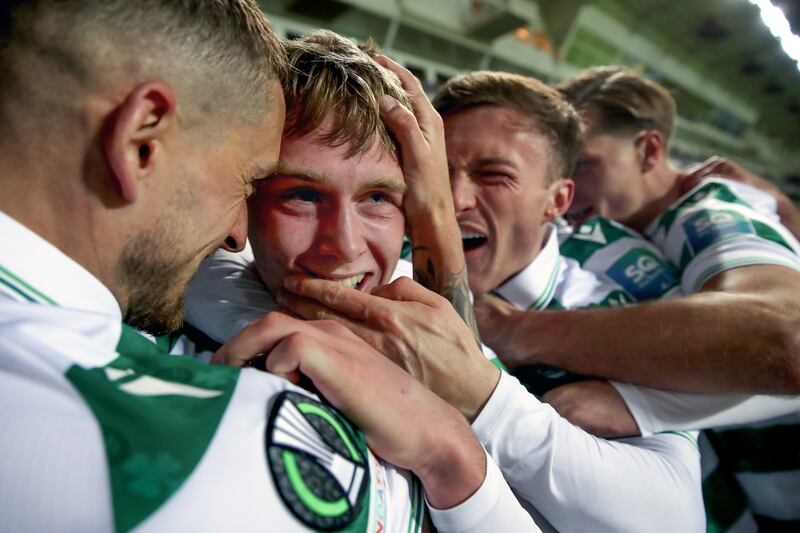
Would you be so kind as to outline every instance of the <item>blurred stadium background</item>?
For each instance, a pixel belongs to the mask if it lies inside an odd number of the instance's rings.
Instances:
[[[718,153],[776,182],[796,202],[800,202],[800,37],[800,0],[771,0],[784,13],[784,17],[766,0],[320,0],[260,0],[260,4],[278,33],[288,39],[317,28],[326,28],[357,40],[373,39],[385,51],[419,76],[429,93],[455,73],[478,69],[500,70],[531,75],[554,83],[590,65],[623,64],[670,88],[678,104],[679,118],[671,152],[677,165],[684,166]]]

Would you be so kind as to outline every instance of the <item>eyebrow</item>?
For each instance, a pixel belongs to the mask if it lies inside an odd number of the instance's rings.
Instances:
[[[487,158],[481,158],[476,162],[476,166],[497,165],[504,165],[514,167],[513,162],[509,160],[497,157],[491,157]]]
[[[512,161],[498,157],[484,157],[486,158],[481,158],[474,162],[469,165],[472,167],[478,167],[490,165],[503,165],[515,168],[515,165]],[[448,158],[448,168],[452,169],[454,166]]]
[[[257,164],[250,167],[249,167],[245,175],[249,178],[261,179],[272,175],[276,172],[277,168],[277,163],[269,166],[264,166]]]
[[[316,183],[325,183],[328,181],[323,175],[305,168],[284,166],[279,165],[270,176],[283,176],[304,181]],[[406,190],[406,184],[402,181],[390,178],[386,178],[378,177],[367,182],[359,188],[364,189],[378,188],[395,191],[403,195]]]

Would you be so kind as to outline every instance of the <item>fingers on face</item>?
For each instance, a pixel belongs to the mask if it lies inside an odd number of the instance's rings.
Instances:
[[[390,300],[412,302],[419,302],[431,307],[438,307],[444,299],[440,296],[424,287],[410,278],[404,276],[398,278],[389,284],[377,287],[373,289],[372,294]]]
[[[354,318],[361,319],[365,317],[367,307],[369,303],[370,296],[357,290],[332,281],[302,276],[289,276],[284,284],[286,288],[297,295],[313,300],[332,310]],[[330,318],[317,315],[313,318]],[[303,315],[306,319],[310,317]]]

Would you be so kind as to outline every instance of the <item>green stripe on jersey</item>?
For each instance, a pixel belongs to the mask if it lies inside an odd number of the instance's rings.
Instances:
[[[776,243],[786,248],[795,254],[796,252],[782,237],[775,229],[764,223],[756,220],[751,220],[752,225],[753,225],[757,235],[765,239]]]
[[[552,298],[555,291],[558,276],[561,266],[562,257],[558,257],[556,263],[551,271],[545,287],[542,293],[537,300],[530,304],[529,309],[542,309],[546,307]]]
[[[141,523],[165,503],[182,485],[200,462],[227,407],[236,385],[239,373],[235,368],[218,365],[207,365],[186,357],[170,356],[158,346],[124,324],[117,350],[119,357],[103,368],[83,368],[74,364],[65,374],[84,399],[93,413],[103,434],[110,476],[115,526],[116,531],[129,531]]]
[[[669,230],[679,213],[694,206],[700,202],[709,199],[716,199],[724,202],[751,207],[748,203],[742,200],[730,191],[726,185],[718,182],[709,181],[696,190],[677,205],[672,207],[663,213],[659,218],[657,226],[665,230]]]
[[[737,481],[731,473],[722,468],[717,467],[703,480],[702,487],[707,519],[706,533],[721,533],[731,528],[747,510],[746,499]]]
[[[422,503],[422,491],[420,483],[416,477],[411,480],[411,491],[412,489],[410,514],[408,524],[407,533],[416,533],[420,531],[422,526],[424,506]]]
[[[52,305],[57,305],[56,302],[5,268],[0,265],[0,283],[4,284],[31,302],[40,303],[46,303]]]
[[[573,234],[564,242],[560,246],[560,255],[577,260],[581,266],[599,250],[620,239],[628,237],[639,239],[643,238],[619,224],[601,217],[593,217],[574,230]]]

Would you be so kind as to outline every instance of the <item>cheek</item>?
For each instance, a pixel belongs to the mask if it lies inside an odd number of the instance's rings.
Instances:
[[[371,254],[375,263],[380,270],[381,283],[387,283],[394,271],[399,258],[402,247],[402,241],[405,230],[405,221],[403,215],[398,212],[397,214],[379,221],[374,220],[366,221],[363,226]]]
[[[299,256],[311,248],[314,238],[316,223],[306,218],[300,217],[294,217],[268,210],[263,210],[251,218],[250,239],[259,264],[259,271],[268,287],[272,289],[279,284],[285,275],[293,266]]]

